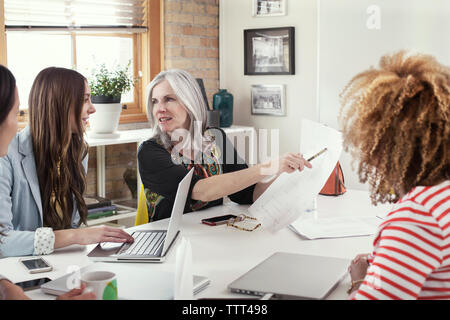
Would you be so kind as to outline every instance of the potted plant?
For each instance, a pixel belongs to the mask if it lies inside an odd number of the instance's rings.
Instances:
[[[98,69],[91,70],[92,75],[88,80],[91,91],[91,100],[94,105],[96,112],[90,116],[90,136],[101,138],[116,138],[120,136],[117,132],[118,125],[122,108],[121,101],[121,95],[133,87],[136,81],[129,72],[131,60],[126,67],[115,66],[114,68],[108,69],[105,64],[101,64]]]

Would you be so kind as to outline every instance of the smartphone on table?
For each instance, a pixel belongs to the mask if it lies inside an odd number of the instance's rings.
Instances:
[[[226,215],[219,216],[203,219],[201,221],[202,223],[207,225],[214,226],[224,224],[226,224],[230,219],[238,217],[235,215],[230,214]]]
[[[33,274],[36,273],[47,272],[52,270],[52,267],[47,261],[40,257],[26,257],[28,258],[23,258],[19,260],[22,265],[28,270],[28,272]]]
[[[50,281],[51,281],[51,279],[46,277],[44,278],[42,278],[31,280],[20,282],[14,283],[23,289],[24,291],[28,291],[36,289],[39,289],[41,286],[42,285]]]

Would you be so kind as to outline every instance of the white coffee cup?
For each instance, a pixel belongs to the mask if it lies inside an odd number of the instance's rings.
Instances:
[[[107,271],[90,271],[92,272],[87,272],[81,275],[81,283],[86,283],[86,288],[84,292],[94,292],[97,300],[118,300],[117,279],[115,273]]]

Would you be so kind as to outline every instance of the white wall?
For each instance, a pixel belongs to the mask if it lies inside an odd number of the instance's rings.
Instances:
[[[220,88],[225,88],[234,95],[234,124],[247,125],[268,129],[280,129],[280,152],[294,151],[298,152],[300,144],[300,118],[304,117],[317,121],[316,102],[316,81],[317,9],[316,0],[288,1],[287,6],[288,15],[279,17],[252,17],[252,0],[220,0]],[[295,75],[255,76],[244,76],[243,29],[249,29],[282,26],[295,26]],[[284,84],[286,88],[286,96],[287,116],[283,117],[260,115],[251,115],[250,98],[250,92],[252,84]]]
[[[252,0],[220,0],[220,87],[227,89],[234,95],[234,123],[262,128],[280,130],[280,153],[291,151],[298,151],[300,140],[299,118],[303,117],[337,127],[337,116],[339,107],[338,94],[352,76],[372,65],[377,65],[379,59],[383,54],[400,49],[410,49],[435,55],[444,64],[450,64],[450,1],[444,0],[287,0],[287,15],[279,17],[252,17]],[[295,52],[296,74],[287,76],[244,76],[243,29],[276,27],[295,26]],[[287,117],[277,117],[251,115],[250,102],[250,89],[252,84],[286,84]],[[356,174],[352,172],[350,155],[344,153],[340,159],[348,188],[367,189],[367,185],[360,184]],[[368,30],[366,24],[370,14],[366,11],[369,5],[377,5],[381,10],[381,30]]]

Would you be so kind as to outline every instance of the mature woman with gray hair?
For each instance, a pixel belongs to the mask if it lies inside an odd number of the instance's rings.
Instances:
[[[299,153],[288,153],[267,163],[255,165],[249,168],[240,157],[231,143],[220,128],[206,128],[206,108],[200,88],[196,80],[186,71],[174,69],[160,72],[147,87],[147,115],[154,131],[153,137],[142,144],[138,152],[139,169],[146,197],[150,222],[170,217],[178,185],[191,168],[195,169],[184,210],[185,213],[222,204],[222,198],[228,195],[231,200],[240,204],[250,204],[262,194],[274,179],[269,182],[261,182],[267,176],[280,174],[286,172],[302,171],[305,166],[312,167]]]

